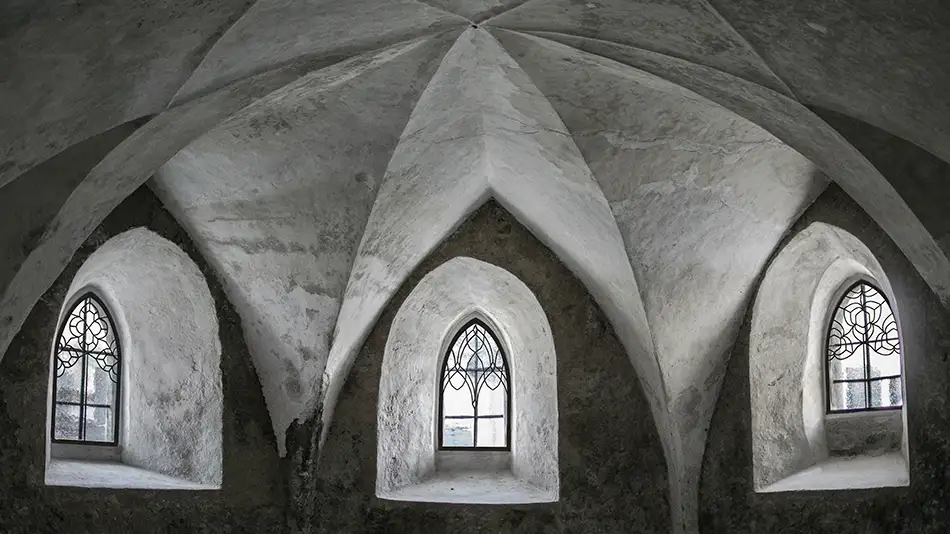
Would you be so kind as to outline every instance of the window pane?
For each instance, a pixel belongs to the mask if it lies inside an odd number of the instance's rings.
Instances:
[[[103,370],[95,358],[89,357],[87,361],[86,392],[86,403],[113,406],[115,401],[115,393],[116,385],[112,380],[109,373]]]
[[[444,419],[443,436],[443,447],[470,447],[474,446],[474,419],[467,419]]]
[[[79,430],[80,410],[79,406],[71,405],[56,405],[54,427],[54,439],[79,439]]]
[[[841,348],[836,356],[830,359],[828,363],[829,367],[829,374],[832,380],[857,379],[861,379],[865,378],[865,373],[864,369],[865,365],[863,346],[859,345],[854,347]]]
[[[85,441],[90,441],[109,442],[113,440],[113,423],[112,410],[108,408],[86,407]]]
[[[866,392],[866,382],[839,383],[833,383],[831,389],[831,410],[862,409],[867,407]]]
[[[886,347],[869,348],[870,372],[870,377],[895,376],[899,376],[901,372],[900,358],[899,353],[895,353],[891,351]]]
[[[498,387],[492,391],[487,384],[481,388],[478,403],[478,416],[491,415],[506,415],[507,393],[503,387]]]
[[[506,427],[504,418],[478,418],[477,447],[503,447],[506,445],[505,440]]]
[[[442,416],[465,416],[465,419],[447,419],[443,421],[443,446],[456,447],[504,446],[507,440],[506,436],[508,409],[508,372],[503,354],[496,340],[483,324],[477,321],[472,321],[464,327],[454,340],[446,357],[442,380]],[[468,418],[476,416],[493,415],[501,416],[498,424],[485,423],[488,434],[478,437],[478,443],[474,443],[476,420]],[[482,428],[482,423],[478,423],[478,428]]]
[[[54,438],[104,442],[112,442],[115,434],[120,372],[120,355],[115,331],[104,306],[93,295],[87,295],[75,304],[64,320],[57,341],[55,365],[56,387],[54,394]]]
[[[56,377],[56,401],[61,402],[80,402],[81,381],[82,371],[82,361],[81,356],[77,356],[70,353],[60,354],[56,362],[57,368],[57,373],[61,372],[63,374]],[[71,364],[70,368],[65,366]]]
[[[474,410],[470,393],[468,387],[463,387],[459,390],[454,390],[451,386],[447,386],[444,391],[443,398],[443,415],[450,416],[459,415],[474,416]]]
[[[885,379],[871,382],[871,407],[896,407],[902,405],[901,381],[898,377],[894,379]]]

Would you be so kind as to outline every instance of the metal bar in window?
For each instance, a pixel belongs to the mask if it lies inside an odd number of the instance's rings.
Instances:
[[[902,375],[887,375],[889,376],[873,377],[866,379],[862,378],[854,379],[835,379],[831,381],[834,383],[847,383],[870,382],[900,378]]]
[[[108,351],[87,350],[77,349],[68,347],[64,347],[59,350],[60,353],[65,352],[76,354],[93,354],[101,356],[115,356],[114,352]]]
[[[865,358],[864,365],[864,375],[865,379],[870,378],[870,363],[868,339],[868,335],[870,319],[867,312],[866,295],[866,289],[863,284],[861,287],[861,302],[862,312],[864,316],[864,326],[863,337],[865,344],[863,345]],[[871,390],[869,382],[865,382],[865,407],[871,407]]]
[[[79,431],[78,435],[80,440],[85,440],[85,408],[87,364],[86,346],[87,344],[86,339],[89,326],[88,325],[86,319],[88,312],[89,300],[84,300],[82,308],[82,320],[83,326],[82,337],[80,343],[83,350],[82,360],[80,364],[82,367],[81,369],[79,417]]]
[[[870,342],[860,341],[837,343],[831,343],[827,346],[834,348],[856,345],[862,345]],[[900,338],[886,338],[882,339],[876,339],[871,343],[878,343],[887,341],[891,341],[898,342]]]
[[[83,406],[89,407],[100,408],[107,408],[112,409],[113,405],[92,403],[87,403]],[[74,406],[78,406],[82,405],[81,403],[69,401],[56,401],[56,405]]]

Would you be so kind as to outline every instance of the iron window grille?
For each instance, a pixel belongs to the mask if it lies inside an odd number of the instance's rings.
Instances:
[[[897,321],[887,300],[879,289],[864,281],[860,281],[850,286],[835,306],[827,336],[826,395],[826,405],[828,413],[837,413],[889,409],[899,409],[902,405],[901,350]]]
[[[91,292],[78,299],[64,319],[56,340],[53,383],[53,413],[51,419],[52,442],[94,445],[118,445],[119,398],[121,383],[121,352],[114,322],[105,304]]]
[[[449,345],[442,365],[439,410],[440,427],[439,438],[439,448],[443,450],[510,450],[510,412],[511,398],[509,369],[502,345],[489,327],[479,319],[473,319],[460,329]]]

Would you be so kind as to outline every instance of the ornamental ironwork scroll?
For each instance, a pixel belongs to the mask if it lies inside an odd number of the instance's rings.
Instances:
[[[115,325],[104,303],[92,293],[87,293],[77,300],[64,319],[56,341],[54,365],[52,435],[53,441],[58,442],[115,445],[118,441],[118,408],[121,377],[121,354]]]
[[[853,284],[837,303],[828,331],[827,346],[827,408],[829,412],[843,412],[902,407],[901,356],[900,338],[896,319],[887,300],[878,289],[864,281]]]
[[[441,376],[440,417],[440,449],[451,449],[508,450],[510,446],[510,377],[506,358],[499,342],[489,327],[476,319],[466,324],[451,342],[444,360]]]

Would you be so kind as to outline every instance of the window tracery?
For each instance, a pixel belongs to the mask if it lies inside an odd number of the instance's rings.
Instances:
[[[887,300],[879,290],[867,282],[861,281],[852,285],[841,298],[834,311],[827,338],[827,409],[829,413],[857,411],[902,407],[901,352],[898,326],[892,310]]]
[[[456,335],[450,344],[444,359],[441,377],[441,391],[439,408],[440,420],[440,449],[485,449],[508,450],[510,446],[510,398],[509,371],[505,355],[494,333],[481,321],[474,319],[465,325]]]
[[[64,319],[57,337],[54,359],[52,437],[54,442],[115,445],[118,441],[118,420],[121,367],[121,353],[114,322],[104,303],[91,292],[78,299]]]

